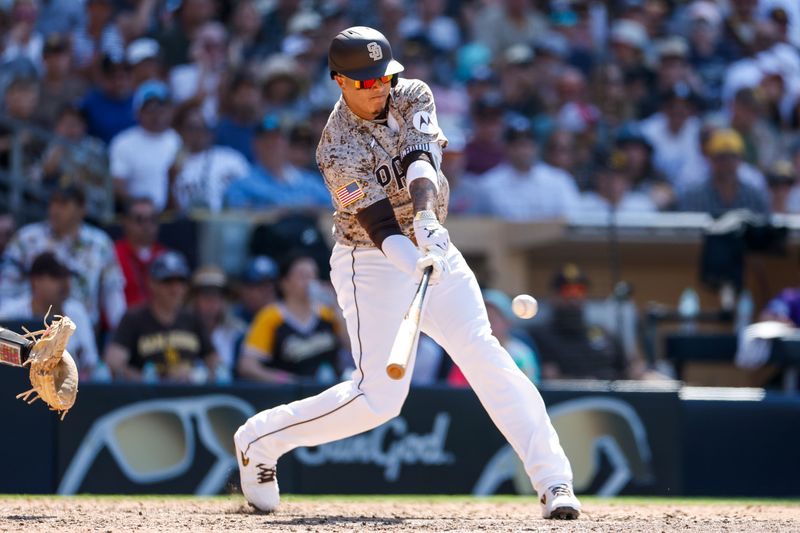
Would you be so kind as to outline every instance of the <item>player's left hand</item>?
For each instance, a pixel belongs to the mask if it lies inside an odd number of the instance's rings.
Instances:
[[[413,226],[416,240],[421,252],[425,255],[434,248],[440,251],[445,256],[450,246],[449,231],[440,224],[434,211],[419,211],[414,218]]]
[[[432,247],[429,251],[418,259],[416,263],[416,267],[415,276],[417,280],[421,279],[423,271],[429,266],[433,266],[429,282],[430,286],[435,285],[440,281],[441,277],[449,272],[449,265],[445,254],[438,248]]]

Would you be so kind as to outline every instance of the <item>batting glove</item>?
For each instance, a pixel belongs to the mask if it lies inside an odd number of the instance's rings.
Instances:
[[[437,249],[441,251],[442,256],[446,255],[450,244],[449,231],[440,224],[434,212],[429,210],[416,213],[413,224],[414,232],[418,247],[424,255],[433,249]]]
[[[429,281],[429,285],[434,285],[438,283],[442,275],[449,273],[450,268],[445,255],[438,247],[432,247],[430,250],[417,260],[415,275],[417,279],[421,279],[424,270],[429,266],[433,267]]]

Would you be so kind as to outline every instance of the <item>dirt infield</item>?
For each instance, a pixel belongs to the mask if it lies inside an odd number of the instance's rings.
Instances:
[[[540,519],[538,505],[530,498],[475,499],[415,498],[337,498],[289,497],[275,514],[255,514],[238,498],[164,498],[84,497],[70,498],[48,497],[0,497],[0,532],[37,531],[59,532],[190,531],[194,533],[217,531],[243,532],[286,531],[338,532],[345,531],[537,531],[602,532],[612,531],[657,532],[800,532],[800,506],[793,503],[781,504],[714,502],[633,502],[625,500],[586,500],[584,514],[578,521],[560,522]]]

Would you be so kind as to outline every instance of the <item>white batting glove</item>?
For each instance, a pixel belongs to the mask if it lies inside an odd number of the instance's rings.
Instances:
[[[424,256],[433,249],[439,249],[444,257],[450,246],[449,231],[440,224],[434,212],[429,210],[425,210],[416,213],[413,223],[414,232],[418,247]]]
[[[429,285],[434,285],[438,283],[442,275],[449,273],[449,266],[445,254],[438,248],[434,246],[426,253],[417,260],[415,275],[417,279],[421,279],[424,270],[429,266],[433,267],[429,281]]]

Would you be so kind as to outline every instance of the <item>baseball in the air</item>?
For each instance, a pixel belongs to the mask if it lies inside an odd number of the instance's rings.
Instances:
[[[534,317],[538,311],[538,303],[535,298],[527,294],[521,294],[514,297],[512,304],[512,310],[517,317],[524,319],[529,319]]]

